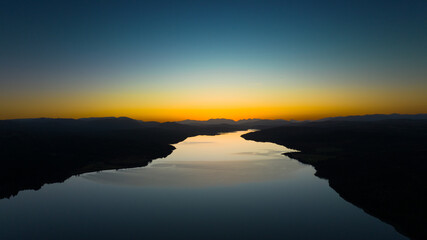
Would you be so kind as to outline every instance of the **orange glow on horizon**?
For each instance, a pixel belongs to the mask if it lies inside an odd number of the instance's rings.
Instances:
[[[249,118],[299,120],[313,120],[328,117],[354,115],[399,113],[404,114],[426,113],[427,105],[426,87],[424,85],[403,87],[389,86],[331,86],[317,85],[289,87],[285,85],[258,86],[210,85],[180,87],[172,86],[161,88],[145,88],[136,86],[91,88],[75,90],[61,89],[38,91],[31,89],[17,93],[10,90],[7,94],[0,95],[0,119],[33,118],[45,117],[58,118],[79,118],[90,117],[125,116],[146,121],[176,121],[188,119],[199,120],[206,120],[214,118],[224,118],[236,120]]]
[[[236,109],[232,108],[226,109],[156,109],[134,110],[128,109],[128,111],[114,111],[84,112],[77,114],[51,114],[45,113],[26,115],[16,115],[9,117],[0,116],[4,119],[31,118],[39,118],[43,117],[54,118],[74,118],[74,119],[90,117],[128,117],[139,120],[165,122],[187,120],[187,119],[204,121],[205,120],[221,118],[230,119],[237,121],[243,119],[273,119],[296,120],[314,120],[331,117],[357,115],[376,114],[390,114],[394,113],[407,114],[417,114],[426,112],[408,111],[397,112],[395,111],[357,111],[357,109],[340,109],[314,108],[310,110],[306,108],[299,107],[288,108],[265,108],[261,109],[249,108]]]

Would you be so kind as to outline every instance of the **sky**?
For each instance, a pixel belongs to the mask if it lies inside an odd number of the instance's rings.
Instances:
[[[316,119],[333,116],[384,113],[427,113],[427,1],[250,1],[107,1],[36,1],[0,0],[0,119],[51,117],[71,118],[117,116],[126,116],[143,120],[170,121],[189,119],[229,118],[237,120],[247,118],[292,119]]]

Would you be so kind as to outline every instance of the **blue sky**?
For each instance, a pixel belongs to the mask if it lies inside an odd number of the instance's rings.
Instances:
[[[301,88],[312,86],[340,87],[340,91],[350,91],[356,86],[362,86],[367,89],[390,85],[396,88],[414,88],[414,95],[421,88],[426,89],[427,43],[427,2],[423,1],[6,1],[0,1],[0,90],[6,101],[15,102],[24,95],[32,99],[47,98],[52,91],[67,93],[68,98],[81,98],[86,90],[111,92],[120,91],[124,94],[131,89],[139,88],[142,96],[149,91],[159,91],[159,96],[167,94],[161,91],[169,86],[178,87],[201,86],[205,89],[223,84],[244,89],[246,85],[270,86],[259,90],[267,92],[274,88]],[[3,116],[25,116],[24,107],[21,114],[7,114]]]

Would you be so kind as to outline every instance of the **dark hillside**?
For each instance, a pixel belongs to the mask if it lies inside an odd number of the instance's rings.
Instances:
[[[224,125],[196,126],[188,126],[175,123],[147,123],[127,118],[92,118],[90,119],[38,119],[8,120],[0,121],[0,198],[9,197],[15,195],[20,191],[26,189],[38,189],[46,183],[62,182],[73,175],[87,172],[114,169],[145,166],[154,159],[165,157],[173,152],[174,147],[170,145],[182,141],[188,137],[203,134],[216,134],[220,132],[234,131],[241,129],[240,127]]]
[[[414,239],[427,239],[427,173],[427,120],[385,120],[368,122],[332,121],[305,123],[263,130],[243,135],[244,139],[267,142],[272,142],[301,151],[287,154],[287,155],[300,161],[314,166],[317,171],[316,175],[329,180],[329,184],[346,200],[360,207],[369,213],[391,224],[400,232]]]

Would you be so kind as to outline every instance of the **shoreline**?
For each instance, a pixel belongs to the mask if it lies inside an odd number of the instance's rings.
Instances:
[[[351,123],[326,123],[279,127],[242,135],[244,139],[262,142],[272,142],[290,148],[299,150],[299,152],[282,153],[302,163],[311,165],[315,168],[317,177],[328,180],[329,186],[345,200],[362,209],[367,213],[391,225],[400,233],[412,239],[426,239],[427,233],[425,227],[427,223],[427,190],[425,186],[427,179],[425,172],[427,168],[426,154],[427,132],[427,121],[415,122]]]
[[[3,167],[0,170],[0,199],[13,197],[23,190],[39,190],[45,184],[63,182],[70,177],[84,173],[146,166],[153,160],[165,157],[172,153],[175,148],[173,145],[193,136],[202,135],[215,135],[232,131],[247,130],[240,127],[220,125],[206,126],[187,126],[173,123],[161,124],[155,127],[142,127],[134,129],[130,128],[111,131],[110,128],[91,130],[86,126],[77,126],[73,129],[63,127],[56,129],[48,122],[43,129],[32,126],[23,126],[9,127],[0,130],[0,149],[3,154],[0,163]]]

